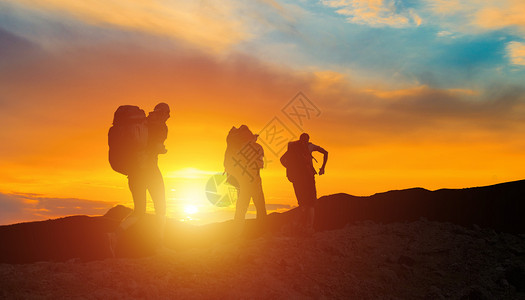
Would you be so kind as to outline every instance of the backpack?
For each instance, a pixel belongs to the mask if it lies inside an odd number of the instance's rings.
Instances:
[[[148,130],[145,122],[146,118],[145,112],[137,106],[127,105],[122,105],[114,112],[113,125],[109,130],[108,134],[109,156],[109,162],[113,170],[125,175],[129,175],[132,170],[141,167],[144,162],[144,157],[148,139]]]
[[[281,156],[280,161],[282,165],[286,168],[286,175],[289,181],[293,182],[297,180],[306,176],[313,175],[316,173],[314,167],[313,168],[312,155],[308,149],[308,145],[300,142],[301,141],[293,141],[288,143],[287,151]]]
[[[240,153],[241,149],[248,144],[252,138],[253,140],[253,135],[246,125],[242,125],[238,128],[232,127],[229,132],[226,139],[227,143],[227,147],[225,153],[224,159],[224,163],[225,173],[227,173],[227,182],[236,187],[239,188],[239,181],[250,175],[245,176],[247,172],[238,164],[246,166],[246,162],[247,163]]]

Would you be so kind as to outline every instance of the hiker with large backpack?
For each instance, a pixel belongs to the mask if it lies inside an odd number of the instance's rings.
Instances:
[[[158,154],[166,153],[163,143],[167,137],[167,127],[165,123],[169,116],[169,106],[164,103],[159,103],[147,118],[142,109],[137,106],[127,105],[120,106],[115,112],[112,126],[108,132],[109,155],[109,161],[112,168],[116,171],[128,177],[128,185],[132,195],[134,204],[133,212],[121,223],[116,231],[109,236],[111,249],[113,253],[119,235],[138,221],[146,212],[147,191],[149,193],[153,202],[158,223],[159,233],[159,241],[162,237],[166,212],[165,189],[162,175],[158,166]]]
[[[314,207],[317,199],[317,195],[315,183],[315,174],[317,174],[312,161],[313,157],[312,152],[316,151],[322,153],[324,156],[322,165],[319,171],[319,175],[325,174],[325,168],[328,157],[328,152],[321,147],[309,142],[309,134],[303,133],[298,141],[289,142],[287,150],[280,159],[281,163],[286,169],[286,175],[289,181],[292,182],[301,213],[301,218],[299,224],[299,228],[304,229],[307,234],[313,233],[313,223],[315,215]]]
[[[224,167],[228,177],[227,181],[237,188],[238,198],[236,204],[236,210],[234,220],[242,222],[245,218],[246,213],[251,199],[252,199],[257,211],[257,219],[262,219],[267,215],[264,196],[260,174],[260,170],[264,165],[263,157],[264,153],[262,146],[256,142],[258,135],[252,133],[246,125],[242,125],[238,128],[232,127],[227,136],[227,146],[224,159]]]

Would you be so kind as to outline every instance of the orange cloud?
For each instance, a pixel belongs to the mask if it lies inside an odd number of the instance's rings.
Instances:
[[[461,6],[462,8],[462,2],[464,5],[465,1],[455,0],[435,0],[433,1],[429,1],[428,4],[429,9],[434,13],[438,14],[439,15],[443,15],[456,13]]]
[[[330,7],[337,8],[337,13],[347,17],[346,22],[374,26],[387,26],[396,27],[419,26],[423,20],[421,18],[413,9],[401,10],[395,6],[395,2],[390,0],[358,1],[330,0],[323,0],[322,3]]]
[[[368,93],[380,98],[387,99],[399,99],[399,98],[412,96],[424,93],[426,89],[429,90],[429,86],[422,85],[406,89],[392,90],[370,89],[364,89],[363,92]],[[448,89],[442,91],[445,93],[447,92],[453,95],[466,96],[477,96],[481,94],[477,91],[466,89]]]
[[[446,32],[451,31],[474,33],[490,30],[497,30],[505,28],[516,28],[520,34],[525,34],[525,2],[518,0],[492,0],[488,1],[472,0],[461,1],[457,0],[433,0],[426,2],[421,11],[422,15],[428,13],[430,22],[432,22],[435,16],[439,18],[439,22],[437,24],[445,28]],[[450,32],[446,35],[452,35]]]
[[[217,51],[227,48],[251,36],[241,18],[237,17],[239,6],[233,1],[221,1],[220,5],[210,1],[178,1],[174,2],[164,1],[128,1],[124,0],[110,1],[100,1],[102,0],[76,2],[60,0],[37,1],[33,0],[22,0],[17,2],[31,8],[66,14],[90,24],[105,26],[117,26],[133,30],[171,37],[189,42],[200,47]]]
[[[507,54],[512,64],[517,65],[525,66],[525,44],[520,42],[512,41],[514,42],[509,42],[507,45]]]
[[[518,0],[507,0],[505,1],[494,1],[487,3],[484,2],[481,9],[476,14],[473,23],[481,28],[495,30],[507,27],[518,27],[522,33],[525,33],[525,2]]]

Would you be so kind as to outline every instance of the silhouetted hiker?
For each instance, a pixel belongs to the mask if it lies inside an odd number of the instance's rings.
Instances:
[[[257,212],[257,219],[261,219],[266,216],[266,212],[264,194],[262,188],[262,183],[260,175],[260,170],[264,165],[263,157],[264,157],[263,147],[256,142],[258,135],[253,134],[246,125],[242,125],[238,128],[232,127],[227,136],[227,148],[225,154],[224,163],[225,171],[228,175],[228,182],[237,188],[238,193],[238,197],[234,219],[237,221],[243,221],[245,217],[251,198],[252,198]]]
[[[328,152],[321,147],[309,142],[309,134],[303,133],[298,141],[289,142],[287,151],[283,155],[280,160],[283,165],[286,169],[287,178],[292,182],[301,213],[301,218],[300,223],[303,223],[307,234],[312,233],[315,214],[314,208],[317,197],[314,175],[317,173],[313,165],[312,158],[313,160],[312,152],[317,151],[324,154],[323,163],[319,171],[319,175],[323,175],[325,171],[325,167],[328,159]]]
[[[159,103],[147,119],[143,110],[136,106],[127,105],[121,106],[117,109],[114,115],[113,125],[108,132],[109,160],[113,170],[128,176],[128,185],[132,195],[134,204],[134,211],[119,226],[115,232],[109,235],[111,249],[114,256],[114,250],[119,235],[145,215],[147,197],[146,192],[148,191],[153,201],[158,222],[159,231],[151,234],[157,234],[160,242],[165,222],[166,209],[165,196],[165,189],[162,175],[158,167],[158,154],[163,152],[159,145],[165,150],[163,144],[167,136],[166,120],[170,117],[168,104]]]

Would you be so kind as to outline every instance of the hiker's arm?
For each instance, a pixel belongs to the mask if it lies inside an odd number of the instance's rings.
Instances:
[[[323,159],[323,163],[319,171],[319,175],[323,175],[325,172],[325,168],[328,158],[328,153],[325,149],[321,148],[317,151],[324,155]]]

